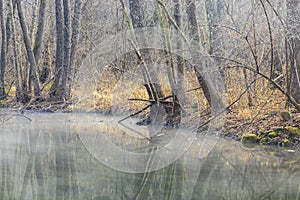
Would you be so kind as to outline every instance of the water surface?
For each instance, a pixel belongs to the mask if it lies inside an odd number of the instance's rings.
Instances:
[[[253,147],[245,147],[235,141],[220,139],[212,141],[208,138],[200,138],[196,139],[189,150],[173,163],[159,170],[145,173],[126,173],[111,168],[101,163],[94,154],[97,149],[96,147],[92,153],[88,144],[96,146],[99,132],[106,134],[115,144],[131,151],[147,152],[147,147],[152,144],[145,138],[128,136],[124,135],[120,129],[106,122],[109,118],[99,115],[67,114],[45,114],[25,113],[26,118],[15,113],[6,114],[1,111],[0,140],[0,175],[1,179],[0,190],[0,199],[133,199],[254,199],[300,199],[300,157],[299,153],[285,151],[279,148]],[[144,165],[142,160],[131,161],[133,166]],[[87,136],[83,142],[80,136],[84,131]],[[211,148],[207,147],[211,144]]]

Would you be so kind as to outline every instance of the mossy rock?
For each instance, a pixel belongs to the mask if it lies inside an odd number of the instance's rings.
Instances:
[[[285,129],[291,134],[295,136],[296,136],[300,137],[300,129],[297,127],[290,126],[286,126]]]
[[[241,139],[241,142],[244,143],[256,143],[258,139],[259,138],[255,135],[257,134],[250,133],[249,134],[245,134]]]
[[[260,138],[259,139],[259,143],[262,144],[269,144],[273,142],[273,141],[274,140],[269,137],[262,137]]]
[[[272,138],[279,136],[277,135],[279,134],[275,131],[272,131],[268,133],[268,136]]]
[[[263,138],[260,139],[260,143],[262,144],[266,144],[268,142],[268,138],[263,137]]]

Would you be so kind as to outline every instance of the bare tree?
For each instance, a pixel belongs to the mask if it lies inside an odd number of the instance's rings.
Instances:
[[[64,56],[62,73],[61,92],[61,98],[66,99],[67,99],[67,85],[69,68],[70,58],[70,16],[69,11],[70,7],[69,4],[69,0],[63,0],[63,6],[64,24],[63,30],[64,32],[64,39],[63,44]]]
[[[5,78],[6,60],[6,32],[4,16],[3,4],[3,0],[0,0],[0,18],[1,32],[2,38],[1,53],[0,70],[0,99],[1,99],[5,98],[6,94],[5,93]]]
[[[142,52],[146,54],[150,52],[146,49],[139,50],[135,49],[139,52],[136,52],[140,61],[140,63],[143,67],[143,77],[145,84],[146,89],[150,100],[154,100],[156,104],[158,102],[159,98],[163,97],[163,92],[160,84],[159,81],[158,75],[156,74],[155,70],[149,71],[148,64],[151,60],[150,58],[146,58],[147,60],[141,56],[141,52]],[[130,0],[129,2],[130,12],[130,16],[129,27],[133,27],[130,29],[138,28],[142,28],[146,26],[146,22],[142,5],[140,0]],[[152,117],[151,116],[155,116],[153,109],[150,109],[150,119]],[[139,38],[141,42],[142,41],[147,39],[149,38]],[[133,32],[134,34],[134,30],[130,30]]]
[[[55,71],[55,76],[53,85],[52,85],[50,97],[53,100],[62,100],[62,94],[61,81],[63,72],[64,52],[64,34],[63,29],[64,31],[63,14],[63,10],[62,1],[60,0],[55,0],[56,21],[56,50]]]
[[[15,28],[15,23],[13,15],[13,7],[16,7],[12,5],[13,1],[14,0],[9,0],[7,6],[8,4],[8,10],[10,21],[10,26],[12,48],[13,54],[13,60],[12,58],[14,69],[14,79],[16,90],[16,100],[17,102],[22,101],[25,99],[23,89],[21,85],[20,73],[20,69],[18,64],[16,48]]]
[[[69,84],[68,89],[68,94],[70,94],[70,92],[72,85],[72,80],[74,75],[75,67],[75,63],[77,50],[79,34],[80,26],[81,13],[82,5],[82,0],[75,0],[74,11],[73,15],[72,28],[71,48],[70,53],[70,59],[68,79]]]
[[[177,79],[177,89],[183,93],[181,97],[185,100],[186,97],[182,91],[185,91],[184,82],[184,75],[185,71],[184,62],[183,58],[181,56],[177,56],[176,58],[177,64],[177,72],[178,70]],[[180,0],[174,0],[174,19],[178,28],[181,29],[182,29],[182,12],[181,14],[182,6],[182,1]],[[182,49],[182,40],[178,40],[177,45],[177,49]]]
[[[300,2],[298,1],[291,0],[287,0],[287,15],[288,39],[290,58],[290,65],[291,81],[290,88],[291,96],[296,100],[299,105],[300,103],[300,11],[299,13],[300,7]]]
[[[70,94],[75,64],[76,54],[80,27],[81,5],[82,4],[81,0],[76,0],[74,6],[74,14],[72,24],[70,18],[70,0],[55,0],[56,18],[56,62],[54,84],[52,85],[50,97],[54,100],[66,100],[69,98]]]
[[[205,3],[205,9],[206,13],[205,14],[207,17],[207,23],[206,21],[208,28],[208,42],[207,40],[208,45],[209,53],[212,54],[219,52],[221,47],[222,41],[221,43],[222,38],[222,34],[219,23],[222,21],[222,11],[223,7],[222,2],[221,0],[206,0]]]
[[[133,28],[141,28],[145,26],[145,18],[144,13],[142,9],[141,1],[139,0],[130,0],[129,2],[130,14],[132,22]]]
[[[37,29],[33,51],[36,63],[39,63],[40,56],[42,48],[43,41],[44,29],[45,25],[46,7],[46,1],[44,0],[40,0],[39,5],[38,13],[39,11],[38,18],[38,22]]]
[[[33,51],[31,45],[30,39],[28,33],[26,22],[23,12],[22,7],[21,1],[19,0],[17,0],[17,7],[19,18],[20,23],[23,35],[23,37],[26,49],[28,59],[30,66],[30,72],[29,74],[31,83],[31,80],[34,86],[34,93],[35,97],[40,97],[41,91],[39,82],[38,77],[37,71],[36,69],[37,67]]]
[[[199,44],[201,43],[200,39],[199,32],[198,24],[196,16],[196,8],[195,1],[193,0],[186,0],[186,12],[188,16],[188,25],[190,38],[195,42]],[[211,98],[209,89],[207,84],[204,78],[197,68],[195,67],[194,69],[199,83],[209,104],[211,105]]]

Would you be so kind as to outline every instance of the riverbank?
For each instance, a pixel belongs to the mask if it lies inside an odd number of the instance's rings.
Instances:
[[[236,109],[232,109],[226,114],[225,123],[222,129],[222,136],[226,138],[231,138],[240,142],[246,145],[256,144],[278,146],[287,150],[296,151],[300,151],[300,113],[294,113],[287,111],[276,111],[262,112],[253,117],[251,114],[244,114],[252,111],[249,107],[248,111],[243,111],[244,115],[240,115],[240,111]],[[38,102],[40,103],[29,104],[21,106],[14,106],[10,103],[0,107],[4,108],[11,109],[21,114],[26,114],[26,112],[43,112],[52,113],[57,112],[68,113],[73,112],[72,102],[58,102],[54,103],[46,102]]]
[[[223,129],[224,136],[233,138],[240,141],[245,144],[255,144],[253,143],[264,145],[275,145],[284,148],[300,151],[300,113],[293,113],[286,111],[270,111],[272,112],[263,113],[258,115],[254,118],[241,118],[237,117],[238,115],[233,112],[228,113],[226,117],[226,123]]]

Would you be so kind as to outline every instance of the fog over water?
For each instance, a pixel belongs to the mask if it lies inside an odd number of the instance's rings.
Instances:
[[[129,199],[262,199],[266,198],[277,199],[299,199],[300,187],[299,154],[285,151],[281,149],[257,146],[251,147],[246,147],[235,141],[219,138],[214,147],[205,154],[199,152],[204,144],[210,144],[209,138],[197,138],[186,153],[173,163],[159,170],[146,173],[126,173],[108,167],[100,162],[95,155],[100,154],[90,141],[97,141],[97,134],[107,134],[107,138],[111,139],[114,144],[132,151],[136,151],[137,147],[144,147],[141,151],[145,152],[150,143],[145,139],[140,138],[129,140],[130,136],[120,136],[115,127],[110,127],[106,122],[110,118],[101,115],[63,114],[36,113],[23,115],[12,112],[5,114],[1,113],[0,141],[1,199]],[[140,161],[136,160],[132,165],[144,165]],[[86,133],[86,139],[81,138],[83,129]],[[116,132],[103,133],[99,130],[116,131]],[[199,158],[200,153],[203,158]],[[93,147],[94,152],[90,151]]]

